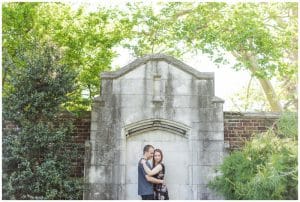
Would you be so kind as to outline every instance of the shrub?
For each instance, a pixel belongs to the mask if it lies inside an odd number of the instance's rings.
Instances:
[[[242,150],[234,152],[226,158],[225,158],[223,163],[218,169],[221,174],[211,181],[209,187],[224,195],[227,199],[246,200],[258,200],[273,199],[280,200],[284,199],[287,200],[291,199],[296,200],[298,197],[298,166],[297,162],[298,156],[298,144],[296,136],[297,132],[297,118],[294,114],[288,113],[283,115],[278,121],[276,125],[278,130],[271,129],[267,132],[255,135],[251,141],[247,142],[245,146]]]
[[[67,94],[74,90],[74,79],[76,75],[59,61],[60,56],[54,46],[43,44],[44,45],[34,44],[33,49],[25,49],[18,52],[21,61],[23,61],[23,66],[18,66],[17,69],[12,69],[13,73],[9,80],[11,87],[3,98],[3,116],[5,121],[9,121],[17,126],[15,130],[3,130],[3,184],[2,189],[3,195],[3,199],[81,199],[82,190],[82,179],[76,179],[71,177],[72,171],[72,159],[78,158],[76,152],[77,146],[71,143],[71,137],[73,126],[71,122],[61,121],[58,118],[61,111],[61,105],[67,101]]]

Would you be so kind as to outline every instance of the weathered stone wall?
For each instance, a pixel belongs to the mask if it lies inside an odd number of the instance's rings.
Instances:
[[[224,112],[224,140],[228,142],[228,146],[231,151],[242,147],[245,141],[250,139],[251,134],[263,132],[273,125],[280,115],[279,113],[266,112],[252,113],[230,112]],[[80,117],[76,118],[74,123],[75,127],[74,134],[74,141],[84,146],[85,141],[90,139],[90,133],[91,115],[90,117],[91,112],[85,112]],[[83,158],[74,162],[74,175],[72,176],[83,177],[84,175],[84,171]],[[11,130],[15,128],[15,126],[7,121],[2,123],[3,130]],[[64,117],[67,119],[73,119],[75,118],[69,115]],[[84,151],[83,149],[79,151],[83,157]]]
[[[180,182],[171,177],[166,178],[170,185],[169,191],[173,199],[216,199],[215,194],[206,187],[207,183],[214,175],[214,167],[221,163],[225,152],[224,141],[223,101],[214,95],[214,73],[205,73],[199,72],[174,58],[158,54],[144,57],[135,61],[115,72],[103,73],[101,77],[101,96],[95,98],[92,110],[91,125],[91,138],[87,145],[91,152],[86,157],[85,174],[87,189],[84,195],[84,199],[138,199],[135,172],[129,171],[136,169],[136,162],[130,162],[127,157],[128,152],[137,159],[142,156],[142,149],[145,144],[161,145],[161,149],[166,152],[167,157],[165,163],[169,171],[177,172],[177,177],[187,181]],[[172,149],[176,143],[177,137],[182,134],[183,140],[188,146],[178,153]],[[155,135],[157,130],[161,134],[161,138],[152,139]],[[184,166],[176,168],[175,160]],[[130,138],[134,135],[140,135],[140,138]],[[138,148],[139,154],[131,148]],[[151,134],[145,135],[146,129]],[[165,133],[167,129],[170,133]]]
[[[249,139],[253,133],[263,132],[273,125],[278,118],[280,114],[278,113],[265,112],[253,113],[227,112],[224,112],[224,139],[228,144],[230,151],[238,149],[242,147],[245,141]],[[91,112],[87,112],[78,117],[71,116],[66,114],[63,119],[70,119],[74,120],[75,127],[73,140],[77,143],[81,145],[80,148],[84,148],[84,142],[90,139]],[[79,158],[73,162],[74,166],[74,177],[84,177],[84,158]],[[2,130],[11,130],[15,128],[13,124],[3,121],[2,124]],[[84,149],[82,149],[77,152],[83,156],[84,156]],[[199,172],[199,180],[201,174]],[[203,198],[207,196],[204,194]]]

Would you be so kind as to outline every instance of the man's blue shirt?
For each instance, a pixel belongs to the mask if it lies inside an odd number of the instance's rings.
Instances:
[[[147,175],[140,160],[138,164],[138,195],[149,195],[153,194],[153,185],[149,182],[146,179],[145,175]],[[146,161],[146,165],[151,169],[151,167],[148,161]]]

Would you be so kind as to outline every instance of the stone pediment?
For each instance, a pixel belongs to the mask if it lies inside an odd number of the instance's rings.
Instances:
[[[200,72],[195,69],[192,67],[178,60],[173,57],[162,54],[150,54],[152,55],[147,55],[141,58],[139,58],[135,60],[129,64],[123,67],[116,71],[112,72],[107,72],[101,73],[101,78],[106,79],[114,79],[122,76],[142,65],[145,64],[150,61],[164,61],[195,77],[198,79],[214,79],[214,73],[210,72]]]
[[[114,72],[107,72],[102,74],[101,87],[101,96],[95,98],[92,113],[90,144],[87,143],[85,167],[85,176],[87,187],[85,192],[84,199],[137,200],[141,198],[138,194],[138,175],[137,168],[138,162],[143,154],[143,148],[149,144],[160,149],[163,153],[165,166],[167,170],[165,177],[169,191],[169,195],[171,200],[220,199],[211,191],[207,190],[207,184],[215,174],[213,169],[220,164],[225,154],[224,137],[223,100],[214,95],[214,74],[200,72],[178,60],[172,57],[160,54],[156,54],[143,57]],[[200,62],[199,67],[204,64]]]

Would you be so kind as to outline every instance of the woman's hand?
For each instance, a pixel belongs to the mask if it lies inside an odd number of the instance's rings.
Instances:
[[[141,161],[142,164],[146,164],[146,160],[143,158]]]

